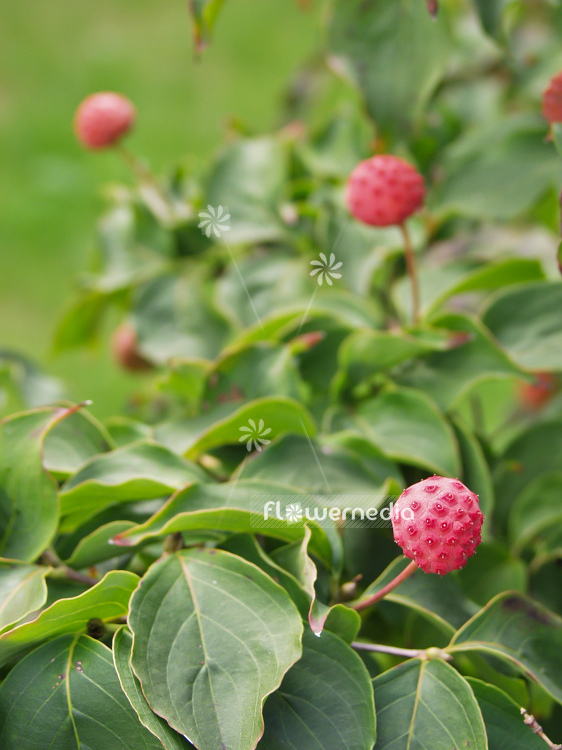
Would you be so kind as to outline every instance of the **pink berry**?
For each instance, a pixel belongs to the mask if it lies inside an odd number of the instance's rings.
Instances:
[[[84,147],[91,149],[101,149],[109,147],[116,143],[133,127],[135,118],[135,108],[129,100],[119,94],[111,92],[101,92],[93,94],[82,101],[77,110],[74,122],[74,127],[77,138]]]
[[[425,194],[425,187],[423,177],[415,168],[405,161],[392,155],[380,155],[360,162],[350,175],[346,191],[346,200],[349,211],[354,217],[367,224],[382,227],[402,224],[406,219],[423,205]]]
[[[409,487],[399,498],[393,508],[392,519],[395,540],[402,548],[405,556],[415,561],[424,572],[442,575],[462,568],[481,542],[481,529],[484,517],[478,506],[478,497],[457,479],[434,476]]]
[[[558,123],[562,122],[562,72],[552,78],[547,88],[543,93],[542,106],[542,114],[549,123]]]

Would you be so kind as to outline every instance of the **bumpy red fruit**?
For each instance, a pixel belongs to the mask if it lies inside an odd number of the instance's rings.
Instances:
[[[87,97],[79,106],[75,116],[74,127],[77,138],[88,149],[101,149],[109,147],[116,143],[133,127],[135,118],[135,108],[129,100],[119,94],[111,92],[100,92]]]
[[[542,104],[542,114],[549,123],[558,123],[562,122],[562,72],[553,77],[543,95]]]
[[[405,556],[415,561],[424,572],[442,575],[462,568],[481,542],[481,529],[484,517],[480,510],[478,497],[457,479],[434,476],[408,487],[402,494],[394,506],[392,516],[395,541],[402,547]]]
[[[350,175],[346,190],[346,200],[349,211],[354,217],[367,224],[382,227],[401,224],[424,204],[425,187],[422,175],[406,161],[391,155],[379,155],[359,163]]]

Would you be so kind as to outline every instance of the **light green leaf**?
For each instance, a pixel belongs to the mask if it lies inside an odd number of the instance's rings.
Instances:
[[[91,415],[87,411],[82,409],[60,422],[51,430],[47,433],[44,444],[44,465],[59,480],[66,479],[80,468],[86,461],[115,447],[113,440],[103,426]]]
[[[283,239],[285,232],[284,226],[279,214],[286,169],[286,158],[285,147],[281,142],[269,137],[242,139],[227,146],[215,164],[209,179],[206,194],[206,203],[216,210],[221,206],[228,211],[230,229],[224,233],[224,239],[229,243],[253,243],[273,241]]]
[[[382,392],[376,397],[365,402],[357,409],[356,420],[358,426],[370,440],[392,459],[424,468],[448,476],[460,476],[460,460],[456,439],[452,430],[434,402],[427,396],[411,388],[398,388]]]
[[[506,290],[495,299],[484,313],[483,320],[494,336],[520,366],[534,370],[562,370],[562,329],[559,318],[559,311],[562,306],[562,283],[556,282],[528,283],[515,289]]]
[[[132,636],[124,626],[116,632],[113,641],[113,660],[123,690],[137,714],[140,721],[152,734],[159,738],[165,750],[186,750],[194,747],[186,739],[176,732],[159,716],[154,713],[143,694],[139,681],[133,671],[130,663],[133,644]]]
[[[20,565],[16,563],[0,562],[0,632],[9,628],[29,614],[40,608],[46,600],[47,594],[47,588],[45,578],[49,571],[50,567],[30,565]]]
[[[275,504],[278,500],[283,506],[291,503],[298,504],[301,508],[316,507],[314,500],[294,489],[280,484],[249,480],[209,485],[196,484],[176,494],[148,521],[118,535],[115,540],[116,544],[124,546],[135,545],[151,537],[198,530],[211,530],[240,533],[261,533],[290,542],[302,539],[304,522],[311,528],[311,549],[329,568],[341,566],[341,543],[334,522],[327,518],[320,520],[305,519],[295,522],[276,517]],[[266,503],[272,503],[267,519],[264,514]]]
[[[202,51],[210,40],[217,17],[223,4],[224,0],[192,0],[188,5],[192,18],[193,27],[194,45],[197,52]]]
[[[279,689],[267,699],[264,710],[265,734],[258,744],[258,750],[303,750],[371,750],[376,738],[376,724],[373,699],[373,688],[363,662],[349,646],[334,634],[326,631],[318,638],[309,631],[305,631],[303,638],[303,656],[286,674]]]
[[[439,659],[423,661],[414,658],[376,677],[373,682],[377,712],[377,750],[411,750],[425,748],[436,750],[466,749],[475,750],[488,750],[488,744],[482,714],[469,684],[449,664]]]
[[[120,685],[109,648],[85,635],[65,635],[45,644],[30,654],[12,670],[0,688],[0,745],[4,748],[16,748],[24,750],[77,750],[83,748],[97,750],[162,750],[162,745],[139,721]]]
[[[285,590],[254,565],[223,551],[199,548],[174,553],[152,565],[132,599],[129,623],[134,635],[132,666],[141,683],[143,692],[152,708],[201,750],[216,750],[219,746],[232,750],[253,750],[263,731],[262,704],[266,696],[278,687],[286,671],[301,655],[302,622],[297,610]]]
[[[267,397],[255,400],[238,408],[229,416],[213,424],[202,433],[185,452],[186,457],[193,458],[218,446],[239,444],[245,439],[249,445],[251,436],[260,446],[286,433],[304,434],[313,437],[317,429],[310,414],[301,404],[289,398],[277,397]]]
[[[0,422],[0,556],[32,562],[45,550],[55,533],[59,516],[59,503],[56,483],[44,468],[42,451],[46,434],[65,414],[67,410],[46,408],[15,415]]]
[[[516,592],[506,592],[496,597],[457,632],[448,649],[452,654],[474,650],[496,656],[522,669],[527,676],[540,683],[545,690],[559,702],[562,702],[562,619],[538,603]]]
[[[381,0],[367,3],[362,0],[338,0],[335,4],[330,25],[330,46],[333,53],[341,57],[351,69],[366,100],[369,113],[384,134],[399,137],[408,136],[419,119],[425,105],[447,69],[450,39],[444,11],[437,22],[432,21],[423,2],[416,0]]]
[[[0,635],[0,666],[4,665],[42,643],[64,634],[82,633],[86,631],[88,622],[94,618],[107,622],[127,615],[129,599],[139,580],[137,576],[132,573],[124,571],[111,571],[97,584],[79,596],[59,600],[43,611],[35,620],[18,626]]]
[[[148,442],[138,442],[94,458],[87,463],[63,485],[61,492],[61,515],[70,517],[64,523],[64,531],[72,528],[113,504],[149,499],[168,495],[177,490],[196,481],[205,481],[206,474],[197,466],[182,458],[163,446]]]

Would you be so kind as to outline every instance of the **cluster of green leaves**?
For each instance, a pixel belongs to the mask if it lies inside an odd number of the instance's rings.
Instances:
[[[540,92],[557,66],[556,31],[562,24],[562,9],[554,3],[442,2],[437,22],[430,18],[424,0],[334,0],[328,24],[329,65],[310,66],[289,99],[289,124],[271,136],[237,135],[200,180],[180,167],[164,183],[144,180],[133,189],[117,188],[100,226],[95,261],[56,333],[58,349],[92,343],[109,308],[117,309],[136,334],[136,352],[153,365],[128,413],[101,424],[83,408],[44,405],[6,418],[0,427],[0,741],[1,748],[147,748],[223,750],[361,750],[415,747],[532,750],[546,745],[521,719],[520,705],[562,734],[561,514],[562,399],[555,389],[562,368],[561,286],[555,257],[560,164],[539,114]],[[266,518],[266,503],[289,502],[302,508],[367,504],[380,510],[406,486],[434,473],[459,478],[479,495],[485,515],[484,542],[466,568],[443,579],[419,571],[361,617],[349,604],[376,593],[405,568],[388,523],[359,529],[318,513],[312,519]],[[343,200],[345,179],[358,161],[371,155],[374,146],[416,161],[429,185],[427,209],[411,221],[422,289],[422,320],[414,326],[399,230],[364,227],[348,215]],[[7,378],[33,407],[58,398],[35,371],[11,358]],[[227,206],[229,228],[206,236],[199,226],[200,212]],[[191,4],[206,39],[221,2]],[[321,253],[341,263],[338,277],[310,275]],[[548,373],[552,392],[528,400],[537,372]],[[409,649],[408,660],[383,648]]]

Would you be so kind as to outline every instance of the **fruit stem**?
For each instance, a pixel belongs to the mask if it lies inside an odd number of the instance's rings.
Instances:
[[[358,611],[363,610],[377,603],[409,577],[418,569],[418,564],[413,560],[408,566],[389,583],[377,592],[368,598],[357,602],[348,606]]]
[[[165,221],[170,221],[173,217],[173,209],[168,198],[152,172],[130,151],[120,143],[114,147],[124,161],[142,185],[146,186],[152,192],[151,207],[153,211],[158,217]]]
[[[419,284],[417,272],[415,254],[409,232],[405,223],[401,223],[400,228],[404,242],[406,265],[411,284],[412,304],[412,319],[415,326],[419,322],[420,308],[420,303]]]
[[[409,658],[418,658],[427,659],[433,657],[433,654],[428,654],[428,650],[418,649],[406,649],[398,647],[388,646],[384,645],[359,642],[352,642],[351,646],[357,650],[363,650],[373,652],[387,653],[391,655],[402,656]],[[448,661],[452,660],[452,656],[438,648],[438,657]]]

